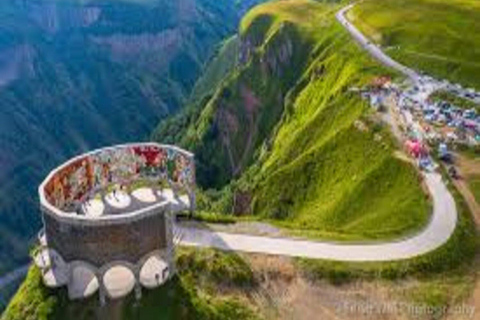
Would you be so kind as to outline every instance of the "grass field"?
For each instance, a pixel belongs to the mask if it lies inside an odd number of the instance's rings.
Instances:
[[[328,261],[305,259],[297,259],[298,266],[312,281],[324,280],[338,285],[367,279],[374,281],[392,283],[401,297],[405,298],[407,302],[418,304],[440,309],[454,306],[461,303],[465,303],[465,299],[471,294],[474,288],[478,270],[476,262],[478,258],[477,251],[479,240],[478,234],[470,212],[466,203],[458,191],[449,182],[448,186],[454,197],[459,215],[457,227],[454,233],[445,245],[428,254],[403,261],[395,262],[369,263],[344,263]],[[402,289],[402,281],[414,280],[414,284]],[[433,319],[441,319],[446,314],[437,314]],[[443,176],[448,181],[448,174],[442,169]]]
[[[435,279],[462,276],[467,269],[472,267],[471,264],[476,254],[476,250],[479,240],[471,214],[466,203],[461,196],[450,183],[449,188],[454,196],[459,214],[459,218],[457,226],[454,233],[445,245],[429,253],[422,256],[398,262],[366,263],[343,263],[339,262],[305,259],[298,259],[299,266],[314,279],[326,279],[334,283],[339,283],[348,282],[357,279],[386,279],[390,280],[401,279],[409,277],[416,277],[420,279]],[[444,176],[448,179],[445,171]]]
[[[468,181],[469,187],[476,199],[477,203],[480,203],[480,175],[474,175],[470,177],[469,176]]]
[[[467,184],[475,199],[478,204],[480,204],[480,149],[478,148],[463,147],[459,150],[457,162],[458,165],[463,178]]]
[[[356,5],[349,17],[356,26],[374,41],[382,45],[388,54],[403,63],[416,69],[441,78],[445,78],[462,84],[480,89],[480,63],[478,59],[480,52],[480,2],[473,0],[386,0],[382,1],[366,0]]]

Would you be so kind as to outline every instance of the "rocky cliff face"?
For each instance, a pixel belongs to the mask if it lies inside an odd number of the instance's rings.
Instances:
[[[238,56],[238,66],[226,79],[208,103],[200,116],[200,120],[193,125],[195,133],[183,143],[195,151],[199,168],[197,177],[200,184],[205,187],[221,187],[230,181],[232,177],[238,177],[253,162],[257,149],[271,133],[283,112],[285,96],[301,75],[305,62],[305,51],[310,45],[299,38],[297,29],[292,23],[284,23],[280,25],[273,25],[273,19],[267,16],[260,16],[249,28],[240,34],[240,46]]]

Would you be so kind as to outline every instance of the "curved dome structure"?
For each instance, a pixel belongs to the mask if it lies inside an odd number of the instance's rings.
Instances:
[[[192,154],[174,146],[151,143],[137,143],[100,149],[74,158],[52,171],[39,187],[40,204],[43,216],[44,228],[40,235],[41,248],[34,261],[44,272],[44,281],[47,286],[56,287],[67,284],[71,300],[86,297],[99,290],[102,303],[108,297],[113,299],[126,295],[135,288],[137,296],[141,294],[140,283],[149,288],[163,284],[173,273],[173,221],[175,212],[195,209],[195,175],[194,158]]]

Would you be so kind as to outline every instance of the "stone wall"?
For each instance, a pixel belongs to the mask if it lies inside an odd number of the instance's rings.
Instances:
[[[109,221],[100,221],[96,224],[79,223],[75,221],[70,222],[66,220],[58,219],[53,215],[48,213],[43,214],[48,247],[55,250],[68,262],[79,260],[85,261],[99,267],[114,261],[125,261],[135,264],[143,257],[152,251],[165,249],[169,247],[166,222],[167,207],[157,208],[155,214],[141,215],[138,219],[125,221],[117,220],[113,224]]]

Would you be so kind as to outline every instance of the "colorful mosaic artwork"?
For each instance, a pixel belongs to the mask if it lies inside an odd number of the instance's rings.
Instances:
[[[94,192],[104,190],[113,184],[122,186],[126,186],[140,179],[159,180],[165,180],[187,190],[189,192],[193,192],[195,180],[195,171],[193,159],[181,150],[171,147],[147,144],[127,146],[115,148],[104,149],[92,154],[87,155],[72,162],[54,174],[44,187],[46,200],[58,208],[64,209],[84,200]]]

